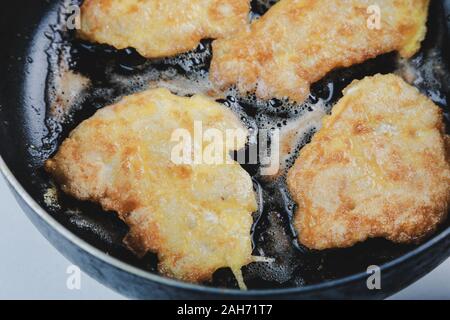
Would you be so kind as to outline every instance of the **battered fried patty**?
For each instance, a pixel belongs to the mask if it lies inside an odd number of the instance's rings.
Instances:
[[[168,276],[191,282],[209,281],[216,269],[229,266],[237,276],[240,286],[244,287],[240,271],[241,267],[253,261],[250,231],[253,223],[252,214],[258,208],[251,178],[229,155],[230,150],[244,147],[246,130],[235,115],[224,106],[202,96],[187,98],[175,96],[165,89],[154,89],[127,97],[116,104],[99,110],[95,115],[78,126],[63,143],[57,154],[45,163],[45,168],[60,185],[63,191],[79,199],[100,203],[105,210],[118,212],[119,217],[131,228],[124,242],[138,255],[142,256],[149,251],[157,253],[159,258],[159,271]],[[234,146],[227,144],[223,150],[227,160],[223,164],[185,163],[174,158],[181,140],[173,138],[175,132],[186,132],[193,138],[194,123],[201,123],[205,134],[210,128],[225,135],[227,130],[238,130],[244,133],[244,141],[237,140]],[[196,142],[195,147],[204,152],[209,144],[203,147]]]
[[[195,49],[201,40],[205,38],[220,38],[228,36],[246,27],[248,23],[248,16],[250,9],[249,0],[85,0],[81,8],[81,29],[78,35],[89,41],[111,45],[119,49],[134,47],[143,57],[152,58],[169,56]]]
[[[298,206],[295,218],[295,227],[298,232],[300,243],[312,249],[324,249],[351,246],[368,238],[381,237],[400,243],[406,243],[418,241],[435,231],[436,227],[446,218],[450,200],[449,136],[445,134],[442,111],[426,97],[395,75],[379,75],[355,82],[345,89],[344,96],[333,109],[332,115],[323,120],[323,128],[303,150],[287,177],[289,189]]]
[[[216,86],[223,89],[235,85],[241,93],[255,92],[260,99],[287,98],[300,103],[304,101],[310,93],[310,85],[324,77],[331,70],[342,67],[348,67],[387,52],[399,51],[402,57],[409,58],[419,50],[421,42],[425,38],[429,0],[404,0],[400,1],[384,0],[281,0],[270,9],[263,17],[252,24],[250,29],[245,29],[230,38],[218,40],[213,43],[213,55],[210,78]]]

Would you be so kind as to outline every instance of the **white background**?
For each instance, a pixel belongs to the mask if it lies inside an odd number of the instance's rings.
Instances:
[[[38,232],[20,209],[2,177],[0,177],[0,206],[1,210],[0,225],[0,299],[123,299],[125,298],[93,280],[86,275],[82,273],[80,290],[68,290],[66,284],[68,276],[66,272],[71,263],[67,260],[51,246],[43,236]],[[395,299],[450,299],[450,259],[437,269],[410,287],[391,298]]]

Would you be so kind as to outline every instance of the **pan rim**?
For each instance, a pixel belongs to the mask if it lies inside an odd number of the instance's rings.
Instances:
[[[61,224],[39,205],[23,187],[9,168],[4,160],[2,155],[0,155],[0,170],[8,183],[17,193],[26,204],[36,214],[55,231],[76,246],[96,258],[122,271],[147,280],[155,282],[159,284],[182,289],[206,293],[239,296],[243,297],[250,296],[279,296],[300,293],[308,293],[333,287],[337,287],[367,278],[367,272],[356,273],[345,277],[316,284],[299,287],[275,289],[268,289],[258,290],[252,289],[244,291],[236,289],[209,287],[203,285],[188,283],[158,275],[138,268],[116,258],[108,255],[79,237]],[[449,227],[436,236],[430,239],[413,250],[380,266],[381,271],[384,272],[412,258],[450,236],[450,227]]]

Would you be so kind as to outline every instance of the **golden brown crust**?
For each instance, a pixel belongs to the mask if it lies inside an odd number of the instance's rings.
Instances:
[[[156,252],[159,258],[159,270],[166,275],[186,281],[195,282],[209,280],[216,269],[227,267],[237,270],[252,261],[252,248],[250,234],[253,221],[251,213],[256,211],[256,201],[250,176],[235,162],[213,165],[202,164],[196,165],[183,164],[177,165],[172,160],[172,151],[179,142],[171,140],[175,129],[185,129],[192,133],[194,121],[202,121],[204,131],[213,127],[224,133],[229,129],[246,131],[235,115],[225,107],[203,96],[184,98],[175,96],[165,89],[156,89],[126,97],[115,105],[103,108],[76,128],[64,142],[55,157],[46,162],[45,168],[59,183],[63,191],[79,199],[100,203],[106,211],[114,211],[130,226],[130,231],[124,241],[137,255],[142,256],[149,251]],[[235,147],[242,148],[243,144]]]
[[[450,166],[446,151],[449,138],[444,131],[442,111],[428,99],[398,77],[393,75],[377,76],[355,82],[347,88],[343,97],[334,108],[332,115],[325,119],[321,130],[301,152],[298,159],[288,175],[288,185],[291,193],[298,205],[295,221],[295,226],[299,234],[299,241],[307,247],[319,250],[338,247],[348,247],[368,238],[383,237],[396,242],[405,243],[418,241],[431,234],[446,217],[450,201]]]
[[[249,0],[113,0],[85,0],[81,9],[81,28],[79,35],[86,40],[111,45],[119,49],[134,47],[143,57],[154,58],[169,56],[195,49],[201,40],[207,38],[221,38],[226,37],[245,27],[248,23],[248,16],[250,9]]]
[[[287,97],[301,103],[308,97],[311,84],[321,79],[333,69],[350,66],[385,53],[398,50],[403,57],[410,57],[419,50],[421,42],[425,36],[429,0],[404,0],[400,1],[384,0],[369,1],[365,0],[282,0],[276,4],[260,19],[252,24],[250,30],[245,30],[228,39],[217,40],[213,44],[213,58],[211,66],[211,81],[221,88],[227,88],[235,84],[241,93],[255,92],[260,99],[281,98]],[[378,5],[381,10],[381,30],[368,28],[369,14],[367,10],[372,5]]]

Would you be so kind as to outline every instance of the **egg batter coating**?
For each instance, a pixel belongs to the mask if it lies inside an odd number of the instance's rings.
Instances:
[[[81,29],[78,34],[83,38],[93,42],[111,45],[119,49],[133,47],[143,56],[149,58],[155,58],[176,55],[196,48],[201,40],[205,38],[219,38],[226,37],[245,27],[248,23],[248,16],[250,9],[249,0],[97,0],[85,0],[81,8]]]
[[[210,76],[211,80],[218,88],[224,89],[235,85],[242,95],[252,91],[261,99],[288,98],[299,103],[303,102],[310,94],[310,85],[318,81],[334,69],[354,65],[388,52],[399,51],[401,56],[407,58],[412,56],[420,49],[420,45],[426,34],[426,28],[429,0],[404,0],[400,1],[384,0],[282,0],[277,3],[260,19],[253,23],[250,28],[241,32],[230,38],[217,40],[213,44],[213,57]]]
[[[382,237],[398,243],[417,242],[434,232],[439,224],[446,219],[450,198],[449,136],[445,134],[442,111],[430,100],[395,75],[377,75],[354,83],[345,89],[344,96],[333,109],[332,115],[325,118],[322,129],[316,134],[311,143],[302,149],[295,164],[288,174],[287,182],[291,193],[298,206],[295,218],[295,227],[299,235],[299,242],[312,249],[321,249],[348,247],[369,238]]]
[[[80,124],[63,143],[57,154],[45,163],[45,168],[60,185],[63,191],[81,200],[87,200],[102,204],[104,210],[117,212],[119,216],[131,228],[124,241],[137,255],[142,256],[149,251],[157,253],[159,260],[159,271],[164,275],[190,282],[200,282],[210,280],[213,273],[219,268],[230,267],[237,276],[240,286],[244,287],[240,271],[241,267],[253,261],[251,237],[250,233],[253,222],[252,214],[257,208],[256,198],[250,176],[238,163],[234,162],[226,152],[228,163],[210,165],[206,164],[175,164],[173,153],[181,142],[173,137],[174,130],[184,129],[193,136],[194,122],[201,121],[204,130],[215,129],[217,133],[229,130],[243,130],[244,134],[248,133],[232,111],[210,99],[202,96],[187,98],[175,96],[165,89],[154,89],[126,97],[116,104],[99,110],[93,117]],[[235,143],[236,150],[244,147],[244,142]]]

